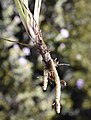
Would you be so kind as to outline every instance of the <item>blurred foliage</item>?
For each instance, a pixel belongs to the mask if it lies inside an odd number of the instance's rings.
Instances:
[[[60,63],[68,63],[71,65],[70,67],[66,66],[62,66],[58,68],[57,67],[60,78],[65,80],[68,82],[68,86],[64,89],[63,87],[62,94],[61,103],[63,107],[61,114],[57,115],[54,110],[51,109],[52,100],[55,98],[55,87],[54,83],[49,83],[47,92],[42,91],[43,74],[43,70],[42,59],[38,52],[34,43],[29,39],[21,22],[13,2],[12,0],[0,0],[0,37],[3,37],[18,41],[32,45],[31,48],[24,47],[17,44],[4,41],[0,38],[0,119],[3,120],[46,120],[83,120],[90,120],[91,116],[91,57],[91,11],[91,0],[43,0],[40,18],[41,25],[41,29],[43,33],[43,37],[51,52],[51,54],[54,59],[57,57]],[[33,14],[34,0],[29,0],[29,6]]]

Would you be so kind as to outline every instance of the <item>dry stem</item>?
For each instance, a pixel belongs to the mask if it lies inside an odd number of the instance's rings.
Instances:
[[[59,113],[60,113],[60,96],[61,88],[60,79],[58,75],[58,72],[57,72],[55,64],[52,58],[51,57],[50,53],[45,43],[44,44],[44,40],[43,40],[41,32],[39,28],[39,15],[41,3],[41,0],[37,0],[39,1],[36,0],[36,5],[37,6],[34,6],[38,8],[35,8],[34,16],[32,14],[28,7],[27,5],[26,7],[26,3],[25,5],[23,0],[14,0],[17,7],[17,9],[21,18],[25,28],[30,38],[31,36],[35,41],[39,51],[42,56],[42,57],[47,69],[50,73],[51,70],[53,74],[50,76],[54,78],[56,86],[56,112]],[[47,88],[47,78],[44,83],[44,86],[46,86],[45,89]],[[27,21],[26,19],[26,15],[24,14],[27,14]]]
[[[50,53],[47,47],[42,38],[42,33],[41,35],[40,30],[37,34],[36,39],[36,43],[40,52],[41,56],[42,54],[43,61],[44,61],[46,66],[49,71],[51,70],[53,73],[53,77],[55,81],[56,87],[56,112],[59,113],[60,113],[60,97],[61,93],[60,95],[61,90],[60,77],[59,79],[58,73],[56,69],[55,64],[52,58],[51,57]]]

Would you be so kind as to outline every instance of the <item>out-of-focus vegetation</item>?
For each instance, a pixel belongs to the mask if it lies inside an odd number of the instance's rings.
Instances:
[[[19,17],[13,2],[12,0],[0,0],[0,37],[9,38],[9,39],[18,41],[32,45],[31,48],[24,47],[17,44],[4,41],[0,38],[0,120],[61,120],[91,120],[91,1],[89,0],[43,0],[40,18],[41,28],[43,33],[43,37],[51,52],[51,54],[54,59],[57,57],[60,63],[70,63],[71,67],[65,66],[60,66],[58,69],[60,79],[64,79],[68,82],[68,86],[64,89],[63,87],[62,94],[61,103],[63,107],[62,109],[62,113],[58,115],[51,108],[52,101],[55,97],[55,87],[54,83],[49,83],[47,92],[42,92],[43,70],[42,60],[37,50],[35,44],[31,41],[27,35]],[[29,7],[33,13],[34,0],[29,0]]]

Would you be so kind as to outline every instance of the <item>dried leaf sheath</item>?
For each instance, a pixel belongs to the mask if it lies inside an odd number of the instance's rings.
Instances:
[[[48,70],[46,69],[44,69],[44,73],[43,78],[44,76],[43,83],[43,90],[45,91],[47,89],[48,81]]]
[[[39,28],[39,17],[41,5],[42,0],[37,0],[35,1],[34,14],[34,18]]]

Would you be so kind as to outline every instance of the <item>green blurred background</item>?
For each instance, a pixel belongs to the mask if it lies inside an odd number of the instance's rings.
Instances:
[[[56,114],[54,110],[52,110],[51,106],[52,102],[55,98],[55,84],[50,82],[47,91],[43,92],[42,88],[43,80],[43,69],[42,58],[37,50],[36,46],[28,37],[19,17],[13,1],[14,0],[0,0],[0,37],[2,37],[21,42],[25,43],[30,44],[30,48],[19,45],[15,43],[4,41],[0,38],[0,120],[91,120],[91,0],[43,0],[42,5],[40,19],[40,25],[43,35],[44,40],[46,43],[51,53],[53,59],[58,58],[59,63],[68,63],[71,65],[70,67],[66,66],[60,66],[58,69],[57,67],[60,79],[64,79],[68,84],[66,88],[62,88],[62,94],[61,98],[62,110],[61,114]],[[34,0],[29,0],[29,7],[33,13],[34,4]]]

